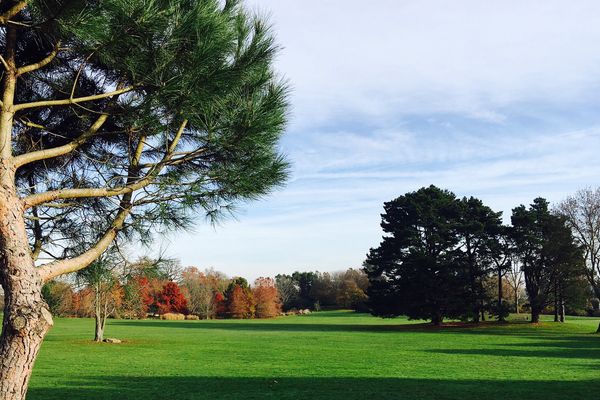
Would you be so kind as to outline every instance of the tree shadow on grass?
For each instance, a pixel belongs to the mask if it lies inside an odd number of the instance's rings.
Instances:
[[[489,322],[477,324],[463,323],[450,323],[439,326],[435,326],[429,323],[385,324],[340,324],[303,322],[295,322],[289,323],[270,320],[243,320],[232,322],[227,320],[193,321],[170,321],[148,320],[141,321],[131,320],[114,320],[109,323],[115,326],[129,326],[139,328],[149,327],[167,329],[175,328],[205,330],[257,331],[258,332],[367,332],[371,333],[402,332],[460,333],[494,335],[507,335],[523,337],[530,336],[539,338],[541,335],[558,336],[562,333],[550,329],[550,324],[539,326],[533,326],[529,323],[525,322],[505,323]]]
[[[600,360],[600,337],[597,335],[558,335],[536,336],[526,336],[527,339],[538,340],[518,343],[496,343],[484,348],[478,349],[474,348],[464,349],[436,349],[426,350],[427,352],[447,354],[477,356],[478,355],[506,357],[530,357],[588,359]]]
[[[210,321],[135,321],[115,320],[110,322],[116,326],[134,326],[140,328],[149,327],[169,329],[174,328],[206,330],[258,331],[277,331],[300,332],[379,332],[412,331],[424,332],[429,331],[438,331],[444,329],[443,327],[435,327],[428,323],[387,325],[349,324],[291,323],[280,323],[268,321],[250,322],[252,321],[227,322],[223,320]]]
[[[238,399],[274,399],[281,400],[292,399],[333,400],[392,399],[447,400],[454,399],[467,400],[522,399],[543,400],[566,399],[596,399],[600,388],[600,380],[590,380],[559,382],[553,381],[438,380],[397,378],[342,378],[280,377],[265,378],[205,377],[168,377],[164,376],[150,377],[138,377],[107,376],[103,377],[90,377],[77,379],[62,387],[32,387],[29,391],[28,400],[83,399],[89,400],[112,399],[143,399],[147,400],[170,399],[184,400],[193,399],[227,400]]]

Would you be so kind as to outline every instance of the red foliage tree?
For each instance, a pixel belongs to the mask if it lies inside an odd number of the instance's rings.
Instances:
[[[241,319],[248,318],[252,318],[254,313],[254,306],[252,297],[252,293],[247,288],[243,288],[240,285],[236,284],[230,292],[228,300],[228,312],[231,318]]]
[[[150,307],[155,301],[154,297],[152,294],[152,289],[148,277],[140,276],[135,278],[136,283],[138,287],[140,297],[146,307]]]
[[[256,309],[255,310],[255,314],[257,318],[272,318],[278,316],[281,312],[281,308],[280,297],[274,280],[270,278],[258,278],[255,282],[252,291]]]
[[[214,299],[216,314],[219,317],[226,317],[227,311],[227,304],[225,300],[225,298],[222,293],[218,292],[216,292],[214,296]]]
[[[159,314],[170,313],[168,312],[183,313],[187,313],[187,302],[178,284],[174,282],[169,282],[164,285],[162,290],[158,293],[156,304],[157,305]]]

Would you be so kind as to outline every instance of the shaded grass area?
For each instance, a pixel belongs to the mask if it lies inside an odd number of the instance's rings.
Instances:
[[[534,326],[521,321],[508,324],[490,323],[475,327],[447,327],[433,330],[429,325],[403,319],[383,320],[366,315],[347,312],[324,312],[306,316],[285,317],[272,320],[214,321],[109,321],[107,335],[126,340],[122,345],[95,344],[89,341],[93,333],[93,321],[85,319],[59,319],[44,344],[32,378],[29,399],[345,399],[491,399],[522,398],[533,399],[596,398],[600,390],[600,335],[593,335],[599,320],[584,318],[572,319],[565,324],[546,322]]]
[[[572,382],[540,381],[517,381],[506,387],[507,383],[502,381],[389,378],[261,378],[153,377],[136,377],[130,378],[109,376],[101,379],[93,377],[83,380],[84,388],[77,382],[73,382],[73,387],[44,389],[34,388],[30,390],[30,398],[97,399],[141,399],[145,398],[184,399],[331,399],[341,398],[348,399],[468,399],[493,398],[531,399],[568,399],[595,398],[590,391],[596,391],[600,388],[596,380]],[[166,389],[160,395],[152,388],[158,386]]]

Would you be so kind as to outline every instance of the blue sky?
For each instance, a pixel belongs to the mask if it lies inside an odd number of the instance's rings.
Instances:
[[[598,185],[600,163],[600,1],[518,1],[486,2],[477,1],[327,0],[249,0],[245,3],[258,13],[269,16],[282,49],[276,67],[292,84],[292,118],[281,147],[294,166],[288,186],[262,201],[241,206],[236,220],[229,220],[214,229],[200,220],[194,232],[177,234],[160,240],[169,255],[180,258],[183,264],[215,268],[231,275],[242,275],[251,279],[299,269],[329,271],[360,266],[369,248],[378,245],[381,235],[379,225],[383,202],[431,183],[461,195],[473,195],[507,216],[515,206],[542,195],[554,203],[581,187]]]

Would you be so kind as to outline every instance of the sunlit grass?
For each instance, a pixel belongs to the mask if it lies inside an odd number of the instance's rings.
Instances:
[[[306,316],[284,317],[272,320],[168,321],[109,321],[107,335],[125,340],[122,345],[92,344],[93,321],[86,319],[59,319],[44,344],[32,378],[29,399],[369,399],[575,399],[596,398],[600,390],[600,335],[592,335],[598,324],[598,319],[573,318],[563,325],[547,321],[535,326],[522,322],[501,325],[492,323],[473,328],[449,328],[435,329],[402,319],[386,320],[348,312],[323,312]]]

